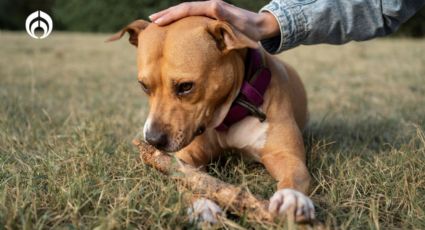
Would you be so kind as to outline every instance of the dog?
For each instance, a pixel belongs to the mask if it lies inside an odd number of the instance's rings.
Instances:
[[[278,181],[277,190],[270,199],[269,211],[277,217],[288,217],[298,222],[309,221],[315,218],[314,204],[307,195],[310,182],[310,176],[305,163],[306,159],[302,135],[302,131],[308,119],[307,102],[304,86],[294,69],[263,50],[253,41],[226,22],[198,16],[183,18],[167,26],[161,27],[143,20],[136,20],[111,37],[109,41],[117,40],[127,33],[131,44],[137,47],[138,80],[143,90],[149,97],[149,113],[143,129],[145,140],[156,148],[176,155],[181,160],[196,167],[202,168],[216,158],[227,148],[237,149],[263,164],[272,177]],[[216,217],[222,210],[212,201],[202,198],[194,202],[192,213],[198,213],[196,218],[206,221],[213,222],[217,221]],[[256,86],[247,81],[249,58],[258,59],[254,71],[261,82]],[[234,110],[243,111],[244,116]]]

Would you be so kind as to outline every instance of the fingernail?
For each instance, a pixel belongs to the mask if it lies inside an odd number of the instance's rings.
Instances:
[[[159,18],[154,21],[153,22],[157,24],[159,24],[164,20],[161,18]]]

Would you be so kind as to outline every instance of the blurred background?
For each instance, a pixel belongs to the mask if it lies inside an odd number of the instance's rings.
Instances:
[[[137,81],[136,49],[126,41],[108,43],[102,42],[112,33],[136,18],[147,19],[150,14],[182,1],[173,0],[0,0],[0,229],[147,229],[194,229],[187,216],[178,185],[138,160],[138,151],[130,144],[140,131],[149,112],[147,99]],[[315,204],[318,219],[330,229],[425,229],[425,38],[425,23],[425,8],[390,38],[375,39],[365,42],[354,42],[341,46],[323,45],[301,46],[282,53],[278,57],[295,67],[302,78],[308,95],[310,120],[304,135],[308,168],[312,176],[311,197]],[[233,151],[225,153],[220,162],[208,166],[211,175],[267,199],[274,193],[275,182],[261,165],[247,162]],[[26,17],[37,9],[47,12],[54,20],[54,35],[46,39],[31,39],[24,30]],[[272,223],[254,223],[232,215],[216,227],[226,229],[292,229],[293,225],[283,227]],[[232,4],[255,11],[270,0],[230,0]]]
[[[175,0],[119,0],[52,0],[0,0],[0,30],[23,30],[26,17],[35,10],[42,10],[46,12],[53,18],[55,30],[59,30],[89,32],[113,32],[119,30],[122,26],[135,19],[142,18],[147,19],[149,15],[157,11],[185,1]],[[425,33],[425,7],[406,23],[401,28],[394,36],[420,37],[424,37]],[[254,11],[258,11],[261,7],[269,2],[268,0],[259,0],[255,1],[249,0],[230,0],[226,2]]]

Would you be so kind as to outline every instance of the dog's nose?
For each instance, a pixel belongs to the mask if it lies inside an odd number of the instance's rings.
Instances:
[[[147,132],[146,136],[145,138],[148,143],[158,149],[163,150],[168,144],[168,135],[163,132],[157,131],[153,131],[151,132]]]

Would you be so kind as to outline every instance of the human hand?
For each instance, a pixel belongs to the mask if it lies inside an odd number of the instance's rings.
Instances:
[[[150,17],[151,21],[161,26],[169,24],[175,21],[188,16],[206,16],[215,19],[225,21],[229,23],[254,41],[259,41],[263,39],[270,38],[278,35],[280,31],[278,23],[273,15],[267,12],[256,13],[243,9],[237,7],[220,0],[211,0],[205,1],[187,2],[174,6],[151,15]]]

